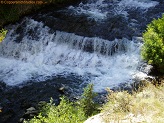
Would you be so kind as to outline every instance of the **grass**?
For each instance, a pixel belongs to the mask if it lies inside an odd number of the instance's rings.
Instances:
[[[134,94],[129,94],[129,93],[125,91],[121,92],[112,92],[111,90],[107,90],[109,91],[108,98],[109,101],[105,104],[104,105],[102,109],[103,117],[104,121],[108,123],[124,123],[122,122],[129,123],[163,123],[164,119],[164,84],[162,84],[158,86],[154,86],[153,84],[149,83],[146,82],[145,86],[140,88],[139,91],[135,92],[132,93]]]

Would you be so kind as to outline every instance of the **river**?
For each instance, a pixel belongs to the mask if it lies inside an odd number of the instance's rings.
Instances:
[[[0,80],[3,84],[1,85],[2,97],[1,102],[4,108],[7,102],[15,104],[11,109],[15,114],[15,108],[19,105],[21,105],[23,101],[32,101],[37,102],[43,100],[47,100],[52,97],[57,99],[60,94],[57,90],[61,87],[66,88],[69,95],[80,94],[88,83],[94,83],[94,91],[100,93],[104,92],[107,87],[112,88],[119,86],[123,84],[129,85],[137,80],[141,80],[148,76],[151,66],[148,65],[141,59],[140,52],[143,42],[142,41],[142,34],[146,28],[146,25],[156,18],[160,17],[164,11],[164,2],[161,0],[89,0],[81,2],[79,5],[70,6],[57,10],[52,7],[31,15],[25,17],[15,24],[5,26],[8,31],[6,38],[0,45]],[[14,116],[13,114],[8,120],[12,119]],[[37,93],[37,97],[33,95]],[[26,93],[29,93],[27,97]],[[39,95],[44,95],[43,97]],[[14,99],[18,97],[19,99]]]

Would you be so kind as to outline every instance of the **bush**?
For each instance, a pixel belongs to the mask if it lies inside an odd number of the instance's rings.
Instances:
[[[91,91],[93,91],[93,85],[89,85],[84,89],[84,93],[82,96],[81,100],[78,101],[73,103],[74,102],[70,102],[66,97],[62,97],[59,105],[57,106],[55,106],[52,99],[51,98],[50,103],[45,103],[40,106],[40,111],[39,115],[30,120],[24,122],[27,123],[83,123],[87,118],[89,116],[93,114],[97,111],[96,105],[93,100],[94,96],[95,98],[95,93]]]
[[[157,67],[160,71],[164,73],[164,16],[163,14],[162,18],[156,19],[158,20],[153,20],[148,26],[146,31],[143,35],[144,43],[142,50],[142,53],[141,51],[144,60],[147,60],[149,64],[151,64],[155,66],[157,66]]]
[[[60,104],[57,106],[56,107],[53,103],[53,101],[51,98],[50,103],[46,103],[46,104],[42,106],[40,113],[40,114],[29,121],[25,121],[25,123],[29,122],[30,123],[82,123],[86,120],[86,116],[85,118],[83,111],[78,107],[75,108],[73,103],[69,102],[65,97],[62,97],[61,100]]]
[[[1,30],[0,31],[0,42],[2,42],[6,35],[7,31],[8,30],[3,29]]]
[[[84,112],[86,117],[88,117],[97,113],[98,111],[98,104],[95,103],[93,99],[94,99],[97,94],[93,92],[93,84],[89,84],[85,89],[84,87],[84,92],[80,101],[78,102],[80,102],[80,106]]]

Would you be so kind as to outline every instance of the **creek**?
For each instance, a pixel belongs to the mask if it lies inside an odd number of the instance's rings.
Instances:
[[[123,85],[127,86],[135,82],[143,79],[147,77],[151,67],[141,60],[140,51],[143,43],[141,38],[147,24],[151,22],[155,18],[159,18],[164,12],[164,2],[161,0],[86,0],[88,1],[83,1],[79,4],[70,6],[57,10],[53,7],[47,8],[37,13],[25,17],[15,24],[5,26],[8,31],[6,38],[0,45],[0,90],[1,94],[0,105],[3,111],[0,115],[0,122],[18,122],[25,109],[31,106],[35,106],[40,100],[48,101],[51,96],[57,103],[61,94],[59,90],[63,86],[65,90],[65,95],[72,98],[76,98],[82,93],[85,86],[90,83],[94,83],[94,91],[100,93],[104,93],[107,87],[114,88]]]

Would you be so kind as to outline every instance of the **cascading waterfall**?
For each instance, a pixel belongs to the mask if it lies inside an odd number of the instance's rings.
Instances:
[[[27,27],[26,31],[37,28],[39,29],[35,32],[40,35],[38,35],[38,39],[33,40],[31,36],[26,35],[18,44],[15,40],[17,38],[13,36],[14,31],[12,30],[8,33],[7,37],[0,46],[0,62],[1,60],[0,69],[0,77],[2,81],[9,85],[15,85],[20,84],[27,81],[32,80],[42,81],[59,74],[64,76],[71,73],[76,74],[85,78],[89,76],[89,80],[95,84],[95,91],[101,91],[106,87],[112,86],[116,85],[120,83],[129,81],[134,78],[132,76],[139,72],[137,69],[140,61],[140,57],[139,53],[141,45],[141,43],[136,41],[131,41],[127,39],[115,39],[114,41],[110,41],[95,37],[90,38],[76,35],[72,33],[69,33],[57,31],[53,33],[49,33],[49,27],[43,27],[43,24],[35,21],[29,18],[28,22],[32,25]]]
[[[44,25],[44,23],[28,18],[24,18],[24,20],[19,24],[7,27],[9,31],[4,41],[0,45],[0,80],[11,86],[22,84],[29,81],[42,81],[53,78],[58,75],[66,76],[72,74],[80,76],[84,79],[84,82],[90,83],[90,82],[94,83],[94,87],[95,91],[99,92],[103,91],[107,87],[113,87],[118,85],[121,83],[132,82],[136,77],[143,78],[147,76],[147,72],[143,72],[139,69],[142,62],[140,56],[140,49],[142,45],[139,39],[133,38],[130,40],[126,38],[122,38],[111,41],[98,37],[94,36],[90,37],[84,36],[57,30],[53,30],[49,27]],[[103,20],[112,13],[117,15],[120,12],[124,12],[121,14],[125,14],[126,9],[140,9],[145,10],[158,4],[158,2],[147,0],[142,1],[140,0],[119,0],[108,2],[104,0],[99,0],[95,1],[91,1],[87,3],[82,3],[76,7],[70,6],[64,11],[68,10],[73,10],[73,14],[85,14],[92,17],[96,20],[98,18]],[[119,8],[123,8],[123,11],[119,9]]]
[[[0,109],[2,110],[0,114],[0,122],[14,123],[23,121],[27,118],[30,117],[32,112],[28,114],[25,109],[32,107],[36,107],[39,101],[44,101],[48,102],[51,96],[54,100],[54,104],[59,104],[59,97],[63,95],[67,96],[71,100],[75,100],[79,98],[87,84],[92,83],[94,84],[94,91],[99,93],[96,101],[102,104],[106,95],[105,89],[108,87],[115,90],[120,89],[131,90],[134,84],[145,78],[152,76],[147,76],[151,69],[151,66],[141,59],[140,51],[143,45],[142,34],[146,28],[146,25],[154,19],[161,17],[164,12],[164,0],[81,0],[81,3],[71,6],[59,9],[54,6],[48,6],[41,10],[27,16],[12,24],[3,27],[8,30],[6,37],[0,44]]]

